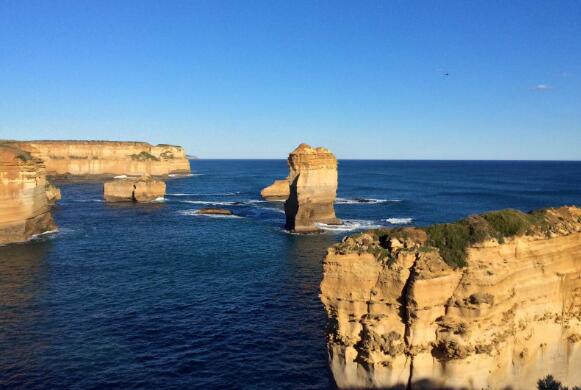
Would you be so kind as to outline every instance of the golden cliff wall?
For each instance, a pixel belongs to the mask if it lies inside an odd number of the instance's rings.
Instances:
[[[41,161],[32,157],[28,153],[10,146],[0,145],[0,244],[26,241],[34,235],[57,229],[51,214],[47,196],[47,185],[44,167]]]
[[[10,141],[9,144],[29,152],[35,157],[43,160],[46,166],[47,174],[52,175],[77,175],[81,176],[102,175],[146,175],[161,176],[178,173],[190,173],[190,167],[183,148],[178,146],[164,145],[153,146],[142,142],[85,141]]]
[[[288,156],[289,174],[288,178],[289,188],[289,196],[285,203],[286,225],[287,229],[297,232],[310,232],[318,230],[316,223],[335,224],[342,223],[336,218],[334,207],[338,183],[337,161],[334,155],[328,150],[322,147],[314,148],[302,143]]]
[[[540,228],[511,237],[497,239],[491,238],[470,245],[467,250],[467,267],[454,268],[444,261],[438,248],[432,247],[428,233],[422,229],[401,229],[390,232],[371,232],[348,238],[329,250],[323,265],[324,275],[321,287],[321,298],[329,317],[327,340],[331,369],[339,387],[363,387],[404,388],[410,384],[411,388],[528,389],[536,388],[536,380],[551,374],[569,386],[581,384],[581,208],[548,209]]]

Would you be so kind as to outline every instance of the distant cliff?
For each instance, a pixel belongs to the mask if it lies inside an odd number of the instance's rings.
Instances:
[[[90,176],[95,175],[144,175],[161,176],[165,175],[190,172],[189,162],[182,147],[169,145],[158,145],[154,146],[143,142],[86,141],[7,141],[3,142],[27,151],[33,156],[43,160],[48,175],[56,175]]]
[[[10,146],[0,145],[0,244],[26,241],[34,235],[39,234],[56,229],[50,210],[48,195],[50,194],[52,202],[61,195],[56,188],[49,186],[46,180],[44,164],[26,152]]]
[[[329,250],[324,262],[324,274],[321,286],[321,298],[329,317],[327,340],[331,369],[339,387],[426,388],[535,389],[536,381],[550,373],[569,386],[581,384],[581,210],[571,206],[526,214],[512,210],[488,213],[451,224],[436,225],[423,229],[412,228],[375,230],[347,238]]]

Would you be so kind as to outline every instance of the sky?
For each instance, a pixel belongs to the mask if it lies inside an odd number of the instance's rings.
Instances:
[[[463,1],[334,1],[108,0],[0,0],[0,139],[86,139],[135,140],[183,145],[189,153],[204,158],[283,158],[301,142],[328,147],[341,159],[534,159],[581,160],[581,1],[504,1],[485,0]]]

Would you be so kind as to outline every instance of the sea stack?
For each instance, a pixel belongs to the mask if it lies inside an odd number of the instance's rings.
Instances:
[[[164,197],[166,189],[166,185],[163,181],[154,179],[148,176],[142,176],[144,177],[115,179],[104,183],[104,199],[108,202],[125,202],[129,201],[136,202],[151,202]]]
[[[44,165],[40,160],[33,157],[27,152],[10,146],[0,145],[0,244],[4,244],[27,241],[35,235],[55,230],[57,228],[50,211],[50,207],[47,195],[47,184]]]
[[[529,213],[507,210],[474,216],[452,224],[434,225],[423,229],[413,228],[375,230],[349,237],[328,250],[324,263],[320,297],[328,314],[327,341],[331,370],[339,388],[358,388],[535,389],[537,380],[550,374],[570,387],[581,383],[581,209],[572,206]]]
[[[337,160],[331,152],[323,147],[313,148],[306,144],[301,144],[288,156],[289,174],[288,178],[289,186],[289,196],[285,203],[286,228],[291,231],[299,233],[306,233],[320,231],[315,223],[338,224],[342,222],[335,217],[334,204],[338,183]]]

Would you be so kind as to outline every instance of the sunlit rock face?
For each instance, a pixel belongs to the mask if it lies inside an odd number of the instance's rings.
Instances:
[[[274,201],[279,201],[288,199],[290,191],[289,187],[289,183],[288,179],[283,179],[279,180],[275,180],[273,184],[264,188],[261,192],[262,198],[267,200]]]
[[[124,202],[128,201],[139,202],[150,202],[163,199],[166,190],[166,186],[164,182],[160,180],[155,180],[148,176],[135,178],[115,179],[104,183],[104,199],[108,202]]]
[[[47,182],[43,163],[26,152],[11,146],[0,145],[0,244],[4,244],[27,241],[35,235],[55,230],[56,226],[51,215],[47,194]]]
[[[83,141],[11,141],[10,144],[29,152],[35,157],[42,159],[46,166],[47,174],[54,175],[88,176],[99,175],[143,175],[162,176],[171,174],[190,173],[190,165],[183,148],[178,146],[166,145],[153,146],[147,143],[139,142]]]
[[[337,224],[342,223],[335,217],[334,204],[336,196],[338,183],[337,160],[331,152],[323,147],[313,148],[305,144],[301,144],[288,156],[289,174],[289,196],[285,203],[286,229],[300,233],[318,231],[316,223]]]
[[[62,198],[61,192],[59,188],[50,183],[47,183],[46,188],[46,194],[49,205],[53,205],[57,202]]]
[[[547,224],[536,230],[504,239],[491,239],[469,246],[467,250],[467,266],[455,269],[444,261],[438,248],[431,247],[426,230],[410,228],[387,234],[368,232],[349,238],[329,249],[323,265],[324,275],[321,285],[321,299],[328,314],[327,341],[331,369],[339,387],[406,388],[409,382],[411,388],[534,389],[537,380],[551,374],[568,386],[581,385],[581,208],[565,207],[547,210]]]

